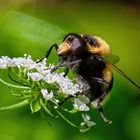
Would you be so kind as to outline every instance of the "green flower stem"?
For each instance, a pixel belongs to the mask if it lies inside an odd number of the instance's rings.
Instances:
[[[20,108],[29,104],[30,103],[28,99],[26,99],[22,101],[12,105],[0,107],[0,112],[5,111],[11,110],[15,109]]]
[[[22,77],[23,76],[20,76],[14,73],[20,80],[28,84],[30,84],[30,82]]]
[[[30,87],[24,86],[20,86],[11,84],[6,82],[0,78],[0,82],[10,87],[22,89],[32,89]]]
[[[70,113],[74,114],[72,113],[77,113],[77,110],[75,108],[71,110],[69,110],[63,107],[58,105],[58,103],[57,103],[53,100],[50,101],[53,103],[58,107],[59,107],[66,112]]]
[[[54,117],[54,116],[46,106],[43,102],[41,98],[40,101],[40,103],[43,108],[50,116]]]
[[[77,128],[81,128],[80,127],[68,120],[62,113],[57,110],[57,112],[59,115],[60,116],[68,123],[72,126]]]

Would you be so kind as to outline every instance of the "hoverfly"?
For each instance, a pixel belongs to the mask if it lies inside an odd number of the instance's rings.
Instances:
[[[58,64],[52,71],[52,72],[61,67],[65,67],[65,72],[64,76],[66,76],[70,68],[75,75],[76,75],[77,79],[77,83],[79,87],[82,92],[78,94],[82,94],[89,98],[91,103],[94,103],[98,109],[100,114],[104,121],[110,124],[112,121],[109,120],[105,117],[104,112],[102,108],[101,103],[105,98],[109,92],[112,88],[113,84],[113,75],[112,71],[115,70],[128,80],[134,85],[138,88],[140,89],[140,86],[139,86],[133,81],[122,71],[116,66],[114,64],[118,62],[120,58],[115,55],[111,55],[109,45],[102,39],[100,37],[83,34],[80,35],[75,33],[69,33],[64,37],[63,41],[59,46],[56,44],[52,45],[47,52],[45,57],[48,58],[49,55],[54,47],[57,51],[57,54],[59,58],[60,59]]]

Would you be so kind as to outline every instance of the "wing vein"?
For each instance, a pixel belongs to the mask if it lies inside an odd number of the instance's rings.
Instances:
[[[120,74],[124,77],[134,85],[139,89],[140,89],[140,86],[138,85],[131,79],[121,70],[116,66],[112,64],[108,64],[109,66]]]

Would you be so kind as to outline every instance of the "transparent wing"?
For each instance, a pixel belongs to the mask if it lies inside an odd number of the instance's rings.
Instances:
[[[109,55],[105,57],[104,56],[104,60],[108,63],[112,64],[116,64],[120,59],[119,57],[113,54],[111,54]]]
[[[140,89],[140,86],[134,82],[131,78],[120,69],[116,66],[113,64],[115,64],[120,60],[118,56],[114,55],[112,55],[112,54],[104,58],[101,58],[103,61],[104,62],[110,67],[117,72],[127,79],[129,81],[139,89]]]
[[[128,75],[127,75],[121,70],[116,66],[112,64],[108,64],[112,69],[116,71],[124,77],[134,85],[139,89],[140,89],[140,86],[135,83],[131,78],[130,79]]]

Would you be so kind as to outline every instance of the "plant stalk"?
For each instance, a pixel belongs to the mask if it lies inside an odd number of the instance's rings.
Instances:
[[[22,89],[32,89],[30,87],[24,86],[20,86],[11,84],[6,82],[0,78],[0,82],[10,87]]]
[[[20,108],[29,104],[30,103],[28,99],[26,99],[22,101],[12,105],[0,107],[0,112],[5,111],[13,110],[14,109]]]

